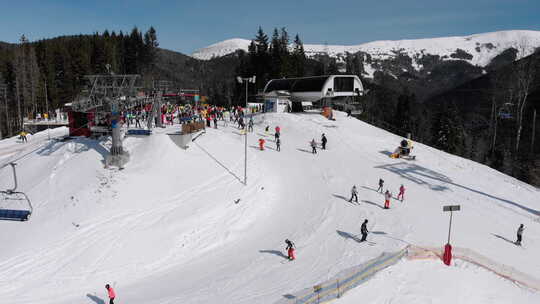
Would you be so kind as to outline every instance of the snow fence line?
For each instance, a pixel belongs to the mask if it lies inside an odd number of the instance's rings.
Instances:
[[[364,263],[344,270],[340,272],[332,278],[311,288],[307,288],[293,294],[287,294],[275,304],[291,304],[326,303],[339,298],[346,292],[362,284],[378,272],[396,263],[405,257],[409,260],[436,259],[442,260],[443,249],[434,247],[421,247],[412,245],[408,245],[400,251],[391,253],[385,252],[379,256]],[[483,268],[491,272],[516,284],[539,291],[540,291],[540,280],[517,270],[511,267],[496,262],[488,258],[469,249],[454,247],[452,251],[454,259],[459,259]],[[441,267],[446,267],[441,262]]]
[[[453,258],[462,260],[487,270],[516,284],[538,291],[540,291],[540,280],[536,278],[511,267],[497,262],[470,249],[457,247],[453,247],[452,252]],[[409,246],[408,251],[407,258],[411,260],[426,259],[442,259],[443,253],[443,248],[431,247],[427,247]]]
[[[378,257],[356,266],[349,268],[338,273],[335,277],[313,287],[302,290],[293,294],[285,295],[284,298],[276,302],[276,304],[287,304],[296,303],[294,304],[322,303],[329,302],[341,297],[345,292],[362,284],[376,273],[381,270],[396,263],[407,254],[409,246],[397,252],[391,253],[384,252]]]

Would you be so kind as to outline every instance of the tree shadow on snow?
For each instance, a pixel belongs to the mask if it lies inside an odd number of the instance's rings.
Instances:
[[[362,200],[363,204],[364,203],[378,207],[382,209],[384,209],[384,207],[376,203],[366,200]]]
[[[108,140],[107,136],[100,139],[94,139],[83,137],[74,137],[69,141],[65,141],[53,140],[49,141],[46,145],[40,148],[36,153],[41,156],[49,156],[63,147],[67,144],[71,144],[72,149],[70,149],[72,153],[82,153],[90,150],[94,150],[100,154],[103,158],[102,162],[104,163],[106,157],[110,154],[108,149],[103,146]]]
[[[355,241],[360,243],[360,239],[356,236],[347,232],[342,231],[338,230],[335,231],[342,237],[346,239],[351,239]]]
[[[97,304],[105,304],[105,301],[102,299],[94,295],[88,294],[86,296]]]
[[[536,216],[540,216],[540,211],[538,210],[532,209],[509,200],[494,196],[490,194],[453,182],[450,178],[440,173],[418,165],[405,162],[398,163],[382,165],[373,167],[375,168],[387,170],[415,183],[421,185],[427,185],[431,190],[438,191],[446,191],[450,188],[441,184],[448,184],[484,196],[519,208]],[[428,181],[433,181],[436,183],[431,183]]]
[[[512,241],[500,235],[496,234],[491,233],[493,234],[492,235],[507,242],[515,245],[514,241]]]
[[[288,259],[288,257],[280,251],[276,250],[259,250],[260,253],[267,253],[271,254],[276,255],[283,258]]]

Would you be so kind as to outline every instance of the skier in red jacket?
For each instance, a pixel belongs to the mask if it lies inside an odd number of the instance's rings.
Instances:
[[[109,301],[110,299],[109,304],[114,304],[114,300],[116,296],[114,289],[108,284],[106,284],[105,288],[107,289],[108,293]]]

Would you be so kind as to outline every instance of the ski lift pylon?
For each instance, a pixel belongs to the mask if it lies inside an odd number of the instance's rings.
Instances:
[[[33,212],[33,208],[30,201],[28,197],[24,192],[16,191],[18,185],[17,180],[16,170],[15,168],[16,164],[12,162],[8,164],[12,167],[14,184],[13,188],[1,191],[0,192],[0,220],[27,221],[32,213]]]

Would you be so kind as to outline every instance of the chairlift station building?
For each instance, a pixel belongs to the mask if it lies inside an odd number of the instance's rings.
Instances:
[[[350,104],[354,103],[354,97],[363,95],[364,89],[361,81],[357,75],[327,75],[322,76],[276,79],[270,80],[266,85],[263,91],[265,104],[265,108],[270,111],[281,112],[286,111],[288,105],[294,110],[298,110],[302,108],[302,103],[320,103],[320,106],[330,106],[336,104]]]

